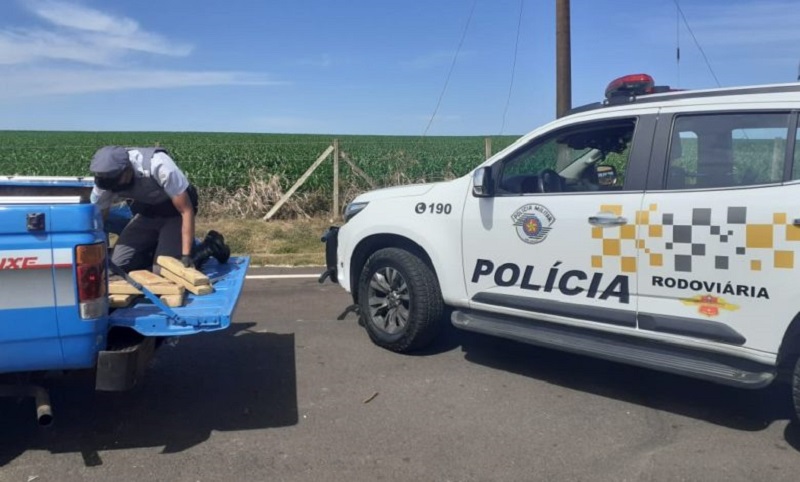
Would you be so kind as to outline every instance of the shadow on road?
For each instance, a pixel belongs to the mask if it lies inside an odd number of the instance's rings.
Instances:
[[[738,389],[689,378],[534,346],[509,340],[465,332],[457,334],[466,359],[474,363],[524,376],[567,388],[677,414],[746,432],[763,430],[776,421],[794,419],[790,388],[784,384],[776,384],[761,390]],[[795,421],[789,424],[785,434],[787,442],[800,451],[800,429]]]
[[[469,334],[454,327],[450,322],[451,310],[447,309],[443,317],[440,331],[436,336],[433,342],[428,346],[423,349],[409,353],[410,356],[430,356],[448,352],[457,349],[462,345],[462,337]]]
[[[800,423],[794,422],[789,424],[786,428],[784,434],[786,440],[795,450],[800,451]]]
[[[213,431],[237,431],[289,426],[298,423],[294,335],[254,332],[255,323],[236,323],[223,332],[186,337],[175,347],[165,346],[157,352],[155,363],[139,387],[130,392],[114,393],[94,392],[90,373],[75,374],[48,380],[55,418],[54,427],[39,430],[35,421],[33,402],[0,399],[0,467],[29,450],[46,450],[52,453],[81,453],[87,466],[102,465],[100,451],[120,449],[164,446],[163,453],[181,452],[207,440]]]

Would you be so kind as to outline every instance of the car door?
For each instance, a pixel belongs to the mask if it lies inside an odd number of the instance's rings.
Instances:
[[[639,329],[653,336],[679,338],[682,342],[711,346],[723,351],[737,351],[746,348],[775,353],[789,322],[797,315],[800,286],[797,282],[800,263],[800,192],[800,170],[792,158],[797,140],[797,114],[787,110],[759,110],[749,107],[740,111],[685,113],[666,110],[661,115],[656,138],[663,141],[653,148],[662,157],[651,173],[643,204],[652,212],[648,224],[642,227],[642,253],[639,266],[640,284]]]
[[[468,196],[464,210],[463,231],[463,266],[470,307],[476,310],[613,329],[635,330],[637,287],[637,254],[635,223],[637,216],[648,215],[641,212],[644,185],[656,116],[645,112],[636,116],[612,117],[556,127],[524,144],[487,167],[485,173],[492,179],[493,193],[486,197]]]

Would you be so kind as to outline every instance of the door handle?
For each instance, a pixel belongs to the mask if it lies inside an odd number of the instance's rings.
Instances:
[[[588,219],[589,223],[596,226],[619,226],[627,224],[627,219],[621,216],[617,216],[613,214],[609,213],[600,213],[594,216],[590,216]]]

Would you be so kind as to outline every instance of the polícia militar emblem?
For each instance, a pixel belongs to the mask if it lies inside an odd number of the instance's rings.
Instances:
[[[556,219],[554,215],[544,206],[539,204],[531,203],[521,207],[513,213],[511,217],[519,237],[525,242],[531,244],[536,244],[544,241],[551,229]]]

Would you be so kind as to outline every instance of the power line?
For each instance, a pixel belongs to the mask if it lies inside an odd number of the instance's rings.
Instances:
[[[445,83],[439,97],[433,113],[423,134],[423,138],[426,135],[438,111],[447,88],[459,54],[463,44],[469,25],[470,25],[477,2],[477,0],[474,0],[469,15],[456,51],[446,78]]]
[[[706,55],[689,24],[683,11],[679,4],[678,0],[673,0],[678,10],[678,11],[695,43],[702,55],[706,64],[718,87],[722,87]]]
[[[520,0],[519,16],[517,30],[512,67],[510,84],[507,99],[504,110],[500,134],[501,135],[503,134],[506,122],[506,118],[511,98],[515,74],[519,42],[523,13],[524,0]]]

